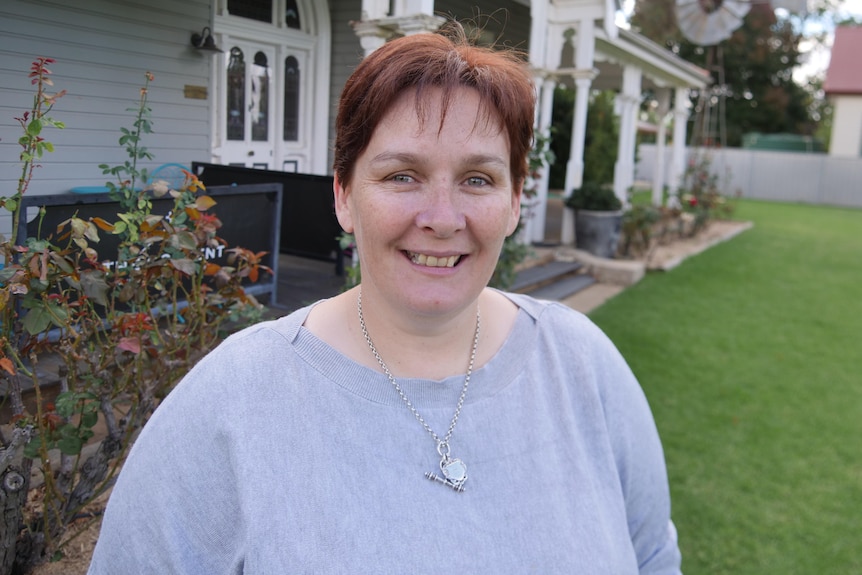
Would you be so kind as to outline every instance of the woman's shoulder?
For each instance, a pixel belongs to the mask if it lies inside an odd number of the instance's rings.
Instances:
[[[575,364],[579,367],[592,366],[591,369],[628,371],[628,366],[616,346],[604,332],[586,315],[559,302],[538,299],[522,294],[505,293],[531,321],[534,326],[536,337],[541,344],[538,348],[543,350],[547,354],[559,355],[565,365]]]
[[[541,330],[546,330],[575,333],[579,332],[601,334],[601,330],[584,314],[557,301],[543,300],[524,294],[505,292],[500,292],[511,301],[537,324]]]
[[[264,321],[246,327],[230,335],[201,358],[183,380],[180,386],[188,386],[195,382],[204,381],[212,390],[224,381],[226,386],[239,381],[251,383],[288,368],[291,360],[296,355],[292,351],[295,347],[303,322],[309,308],[302,308],[282,317]]]

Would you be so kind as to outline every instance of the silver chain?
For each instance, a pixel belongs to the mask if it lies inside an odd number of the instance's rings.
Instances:
[[[472,349],[463,387],[452,419],[445,437],[441,440],[424,419],[408,398],[386,365],[369,336],[363,316],[362,305],[362,294],[360,288],[357,300],[357,306],[359,321],[362,333],[371,351],[392,385],[406,405],[417,419],[436,442],[438,452],[443,458],[448,457],[449,449],[449,441],[452,435],[462,409],[472,372],[477,351],[480,333],[480,313],[477,307],[476,326]]]

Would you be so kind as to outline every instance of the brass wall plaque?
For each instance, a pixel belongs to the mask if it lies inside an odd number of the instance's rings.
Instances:
[[[208,96],[208,89],[206,86],[202,86],[184,85],[184,97],[190,99],[201,99],[205,100]]]

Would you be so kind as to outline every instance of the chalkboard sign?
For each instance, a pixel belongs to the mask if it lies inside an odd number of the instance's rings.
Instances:
[[[192,162],[192,171],[206,186],[239,185],[269,182],[279,182],[283,188],[280,241],[280,252],[302,257],[335,262],[338,276],[342,273],[341,252],[338,239],[342,231],[334,212],[333,177],[207,163]]]
[[[281,213],[282,187],[280,183],[234,186],[219,186],[207,187],[206,193],[217,202],[210,210],[223,222],[218,234],[227,244],[226,248],[240,247],[256,252],[267,252],[260,262],[273,270],[272,276],[261,274],[258,281],[244,286],[247,292],[256,296],[268,294],[272,303],[276,301],[279,238]],[[16,243],[23,244],[28,236],[46,238],[56,234],[57,225],[74,216],[84,220],[95,216],[110,222],[116,221],[119,205],[106,193],[94,194],[62,194],[35,196],[25,196],[22,200],[22,213],[26,218],[26,225],[20,226]],[[116,260],[119,242],[117,236],[100,231],[100,242],[91,245],[97,252],[101,261],[110,268]],[[172,197],[152,198],[154,214],[166,215],[174,205]],[[226,264],[227,249],[209,249],[205,257],[220,265]],[[45,216],[40,220],[38,214],[41,207],[45,207]]]

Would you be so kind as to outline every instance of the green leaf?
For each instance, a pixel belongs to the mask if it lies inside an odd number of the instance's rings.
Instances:
[[[52,322],[51,318],[47,310],[43,307],[32,307],[24,316],[22,323],[25,330],[32,335],[36,335],[46,331]]]
[[[77,406],[79,402],[79,398],[77,393],[70,391],[59,393],[55,399],[55,407],[58,415],[65,418],[68,418],[73,416],[77,410]]]
[[[74,265],[68,260],[64,257],[58,253],[54,251],[49,251],[49,257],[55,265],[61,269],[64,273],[70,275],[74,274]]]
[[[32,136],[38,136],[41,132],[42,128],[42,124],[41,120],[37,119],[33,119],[27,126],[27,133]]]
[[[81,426],[85,428],[91,428],[95,426],[98,420],[98,413],[91,411],[87,412],[84,412],[81,417]]]
[[[58,327],[63,327],[65,321],[69,320],[69,313],[66,308],[52,301],[46,304],[49,311],[50,311],[52,323]]]
[[[171,236],[169,240],[169,246],[183,250],[193,250],[197,248],[197,239],[190,231],[179,231]]]
[[[77,436],[64,436],[57,442],[57,446],[63,454],[73,456],[79,454],[83,446],[83,440]]]
[[[32,459],[36,459],[39,454],[40,441],[39,440],[38,435],[33,435],[30,440],[25,447],[23,452],[25,457]]]
[[[194,261],[187,258],[183,258],[181,259],[171,259],[170,264],[176,269],[185,274],[190,275],[194,275],[197,271],[197,266]]]
[[[108,306],[108,298],[107,296],[109,288],[108,284],[105,278],[104,272],[97,270],[84,270],[80,275],[80,282],[82,290],[87,297],[103,306]]]
[[[36,278],[31,278],[29,284],[31,290],[38,293],[42,293],[48,290],[49,284],[47,281]]]

